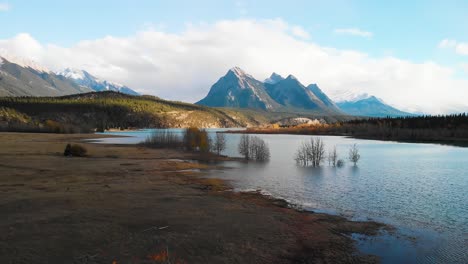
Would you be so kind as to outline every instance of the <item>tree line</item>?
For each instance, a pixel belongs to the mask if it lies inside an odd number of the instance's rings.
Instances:
[[[468,116],[465,112],[460,114],[429,116],[373,118],[364,118],[319,125],[303,125],[294,127],[282,128],[252,128],[247,130],[246,133],[268,134],[275,134],[279,133],[284,134],[323,135],[329,135],[350,136],[360,138],[417,142],[445,142],[449,144],[464,145],[468,145]]]

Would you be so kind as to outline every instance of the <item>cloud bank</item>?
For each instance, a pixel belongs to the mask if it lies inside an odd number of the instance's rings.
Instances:
[[[19,34],[10,39],[0,40],[0,48],[36,60],[52,70],[59,70],[66,67],[84,69],[101,78],[125,84],[141,93],[156,95],[167,99],[194,102],[205,96],[211,85],[231,67],[238,66],[262,81],[274,71],[283,75],[294,74],[303,84],[316,83],[334,99],[339,99],[350,93],[367,93],[382,98],[393,106],[409,111],[421,111],[434,114],[468,110],[467,94],[468,80],[455,78],[455,69],[444,67],[432,61],[417,63],[393,57],[374,58],[365,53],[352,50],[344,50],[318,45],[297,30],[296,25],[291,25],[280,19],[268,20],[254,20],[242,19],[219,21],[213,24],[187,25],[185,31],[175,34],[153,29],[142,31],[126,37],[107,36],[99,39],[81,41],[69,47],[40,43],[27,33]]]

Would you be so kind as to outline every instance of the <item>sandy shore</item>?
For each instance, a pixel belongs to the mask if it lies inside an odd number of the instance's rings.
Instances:
[[[0,133],[0,263],[277,263],[372,263],[378,261],[376,257],[359,254],[348,234],[355,232],[373,235],[382,225],[370,222],[352,222],[336,216],[301,212],[288,208],[284,202],[266,198],[257,194],[242,194],[231,192],[223,181],[215,179],[202,179],[203,171],[211,166],[183,160],[196,159],[194,154],[170,150],[157,150],[131,146],[103,145],[88,143],[80,143],[88,149],[89,157],[81,158],[67,158],[62,155],[65,145],[85,139],[103,137],[99,135],[71,135]]]

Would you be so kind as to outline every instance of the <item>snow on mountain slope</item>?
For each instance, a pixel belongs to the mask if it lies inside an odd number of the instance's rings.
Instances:
[[[71,80],[80,86],[84,86],[90,88],[95,91],[115,91],[124,93],[132,95],[139,95],[138,93],[126,86],[117,83],[104,80],[100,80],[100,79],[83,70],[67,68],[67,69],[57,72],[57,74],[65,77]]]
[[[0,49],[0,65],[4,64],[4,60],[8,61],[8,62],[16,64],[24,68],[29,68],[39,72],[50,73],[51,71],[45,67],[36,62],[32,60],[18,57],[9,53],[5,50],[4,49]]]
[[[372,96],[367,93],[357,89],[347,89],[349,90],[330,91],[329,93],[329,97],[335,102],[354,102],[365,99],[366,99]]]
[[[69,78],[77,80],[81,80],[85,79],[85,76],[84,71],[80,70],[75,70],[68,68],[62,71],[57,72],[58,75],[61,75],[66,77]]]

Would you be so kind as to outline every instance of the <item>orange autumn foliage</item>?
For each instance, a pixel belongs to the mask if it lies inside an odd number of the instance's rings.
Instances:
[[[210,140],[207,131],[203,129],[200,129],[195,127],[191,127],[187,129],[186,129],[184,137],[184,144],[186,149],[192,151],[197,150],[203,152],[208,152],[210,149]]]

